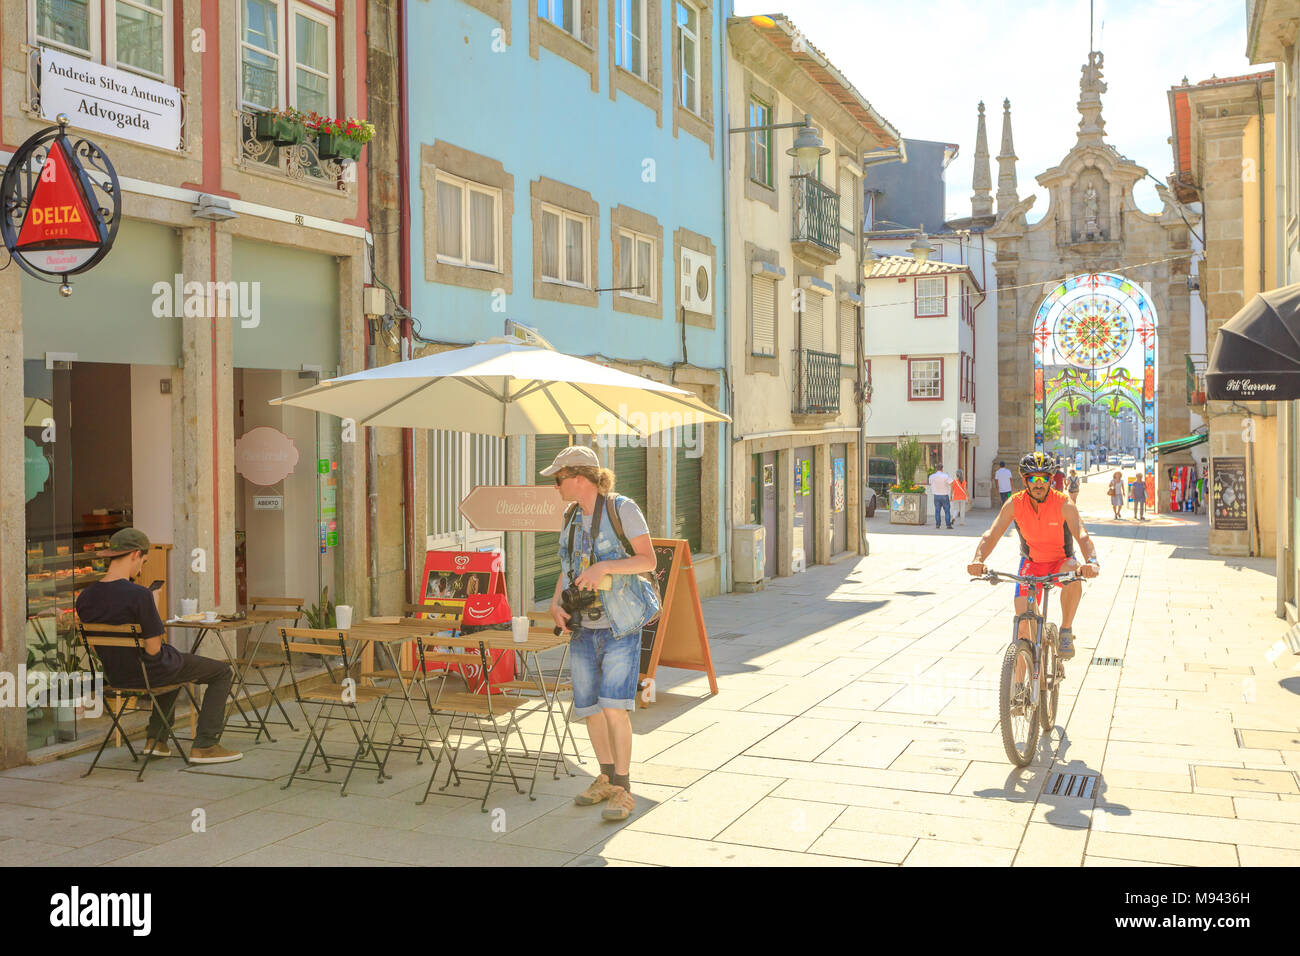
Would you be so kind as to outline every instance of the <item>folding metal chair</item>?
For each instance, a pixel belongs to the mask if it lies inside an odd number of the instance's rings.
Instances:
[[[144,659],[144,641],[139,624],[113,625],[86,623],[77,618],[76,624],[85,649],[92,682],[99,682],[94,647],[134,648],[138,652],[142,683],[141,688],[110,686],[104,678],[105,711],[110,715],[111,723],[89,769],[82,776],[89,776],[96,767],[102,753],[116,731],[125,742],[134,763],[140,762],[127,733],[119,722],[130,701],[146,699],[162,721],[165,732],[164,741],[170,739],[187,765],[191,762],[176,737],[172,723],[158,699],[159,695],[170,693],[185,688],[188,681],[155,687],[151,684]],[[167,759],[144,754],[145,758],[136,775],[137,782],[141,782],[150,759]],[[112,704],[119,701],[120,705],[115,711]]]
[[[387,745],[390,750],[397,733],[397,724],[387,715],[386,700],[390,693],[389,688],[363,687],[349,675],[356,663],[347,647],[347,631],[280,627],[279,631],[295,696],[308,725],[308,737],[289,778],[282,788],[287,790],[297,775],[309,748],[313,751],[301,773],[309,773],[317,755],[323,760],[327,774],[332,769],[323,739],[331,719],[342,716],[353,733],[357,744],[339,794],[343,796],[359,761],[366,757],[376,768],[378,782],[383,783],[388,750],[382,760],[375,746],[374,730],[381,715],[387,717],[394,729]],[[327,669],[329,683],[302,687],[294,669],[294,657],[319,657]],[[373,703],[369,718],[363,718],[360,707]],[[316,720],[307,709],[308,703],[316,707]],[[348,757],[335,755],[334,759],[340,763]],[[341,666],[332,662],[334,658],[341,658]]]
[[[242,655],[232,662],[241,683],[246,683],[249,671],[255,671],[261,685],[267,688],[269,699],[260,717],[262,725],[282,722],[269,720],[272,703],[284,718],[283,722],[292,732],[297,729],[283,705],[279,694],[289,666],[277,636],[267,636],[272,624],[284,623],[297,628],[303,615],[305,600],[301,598],[275,597],[250,597],[246,618],[251,622],[258,622],[262,626],[251,634]],[[274,684],[269,677],[267,671],[274,671]],[[267,736],[274,743],[274,738],[267,729]]]

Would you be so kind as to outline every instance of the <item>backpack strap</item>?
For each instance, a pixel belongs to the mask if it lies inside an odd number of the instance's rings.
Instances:
[[[635,552],[623,529],[619,508],[625,497],[618,495],[609,495],[606,510],[611,529],[616,533],[625,552],[628,557],[634,556]],[[646,571],[638,575],[649,582],[655,593],[662,612],[663,599],[658,580],[653,571]],[[658,619],[657,613],[649,624]]]

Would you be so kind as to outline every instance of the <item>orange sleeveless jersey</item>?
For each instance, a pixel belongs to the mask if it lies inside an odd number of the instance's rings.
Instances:
[[[1049,490],[1048,498],[1035,510],[1027,490],[1022,490],[1012,496],[1015,523],[1021,539],[1021,555],[1035,562],[1057,561],[1073,555],[1073,539],[1063,515],[1063,505],[1069,500],[1066,494]]]

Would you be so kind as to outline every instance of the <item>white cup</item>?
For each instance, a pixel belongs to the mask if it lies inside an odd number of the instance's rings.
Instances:
[[[181,601],[181,615],[191,615],[197,612],[197,599],[183,598]]]
[[[204,621],[208,623],[216,622],[218,618],[218,612],[214,610],[204,612]]]
[[[526,616],[512,618],[512,633],[513,641],[517,643],[526,643],[529,636],[530,621]]]
[[[352,606],[340,605],[335,607],[336,617],[336,625],[338,629],[349,629],[352,621]]]

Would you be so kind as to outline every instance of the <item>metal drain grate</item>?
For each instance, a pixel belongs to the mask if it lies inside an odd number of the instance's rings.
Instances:
[[[726,640],[740,638],[747,636],[743,633],[735,632],[724,632],[720,633],[708,635],[711,641]]]
[[[1122,666],[1123,662],[1123,658],[1111,657],[1095,657],[1091,660],[1093,665],[1102,666]]]
[[[1095,797],[1096,786],[1098,779],[1098,775],[1082,774],[1068,774],[1057,772],[1050,775],[1044,792],[1051,795],[1091,799]]]
[[[905,571],[919,571],[922,569],[918,567],[906,567],[902,569]]]

